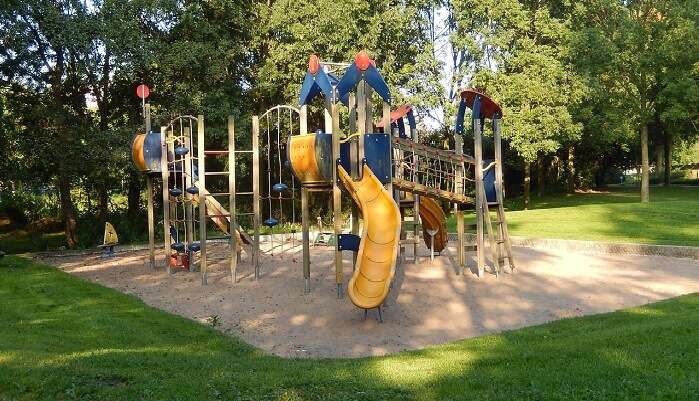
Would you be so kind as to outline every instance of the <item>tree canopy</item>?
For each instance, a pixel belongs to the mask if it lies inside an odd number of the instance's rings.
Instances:
[[[650,167],[665,171],[665,183],[669,183],[674,149],[690,148],[699,131],[699,0],[569,2],[562,0],[406,0],[397,2],[342,0],[295,1],[205,0],[11,0],[0,3],[0,167],[4,173],[0,181],[0,190],[44,188],[56,194],[70,247],[78,244],[77,226],[84,215],[104,220],[117,209],[112,198],[126,192],[130,217],[138,215],[143,180],[129,162],[129,140],[143,126],[140,105],[133,92],[142,81],[150,86],[155,126],[177,114],[205,114],[215,134],[230,114],[243,118],[279,103],[295,104],[309,55],[316,52],[322,60],[347,62],[362,48],[372,55],[390,86],[397,103],[410,103],[433,121],[427,127],[442,135],[453,127],[453,107],[458,87],[474,87],[484,91],[504,107],[509,170],[517,172],[507,180],[515,193],[523,186],[527,195],[531,166],[539,172],[540,185],[566,180],[571,186],[602,185],[609,172],[644,166],[646,184]],[[442,109],[444,118],[439,122],[435,109]],[[249,135],[249,130],[241,129],[239,135]]]

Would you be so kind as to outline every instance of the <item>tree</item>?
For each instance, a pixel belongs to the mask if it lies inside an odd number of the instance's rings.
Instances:
[[[582,82],[569,61],[572,57],[570,45],[571,33],[568,15],[562,2],[552,1],[495,1],[458,0],[453,2],[455,19],[458,28],[453,37],[451,45],[468,50],[471,62],[462,64],[461,76],[470,81],[470,85],[484,90],[501,104],[507,122],[503,134],[524,162],[525,180],[524,185],[525,207],[529,204],[530,176],[530,164],[540,157],[554,152],[564,144],[579,139],[583,126],[574,120],[571,110],[579,103],[584,93]]]
[[[382,74],[392,88],[403,87],[405,92],[393,90],[394,104],[409,102],[425,110],[435,99],[423,96],[427,92],[434,92],[439,72],[439,66],[432,57],[432,48],[428,36],[428,23],[425,12],[430,9],[432,2],[410,1],[396,5],[381,1],[370,1],[364,2],[328,0],[301,0],[294,3],[279,1],[258,4],[257,12],[260,28],[256,32],[252,46],[254,55],[252,97],[255,105],[259,110],[278,103],[296,103],[299,89],[307,67],[308,56],[316,52],[323,61],[347,62],[353,60],[358,51],[366,49],[375,60]]]
[[[583,16],[584,24],[577,46],[581,55],[579,62],[597,82],[595,97],[610,105],[612,119],[617,121],[618,126],[632,126],[640,136],[641,163],[642,167],[641,202],[649,202],[649,158],[648,153],[649,131],[652,125],[664,131],[668,126],[670,116],[677,117],[684,121],[691,118],[689,109],[678,110],[679,105],[690,104],[693,96],[684,99],[681,95],[687,88],[691,94],[696,83],[683,78],[697,60],[696,45],[696,2],[682,2],[670,0],[656,1],[639,0],[622,3],[609,0],[599,0],[577,5],[577,12]],[[620,108],[625,115],[618,119]]]

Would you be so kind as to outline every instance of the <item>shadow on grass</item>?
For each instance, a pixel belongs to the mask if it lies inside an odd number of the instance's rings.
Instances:
[[[0,399],[175,399],[347,400],[552,399],[695,399],[699,393],[699,352],[699,336],[694,332],[699,325],[699,294],[605,315],[562,320],[550,324],[437,346],[387,357],[340,360],[297,360],[276,358],[203,325],[150,308],[137,299],[18,258],[0,260],[0,316],[5,323],[0,329],[0,395]],[[549,283],[522,274],[517,285],[525,286],[529,292],[556,291],[569,294],[584,303],[573,282],[568,288],[551,289]],[[478,308],[480,304],[466,295],[462,301]],[[501,301],[506,305],[509,300],[506,293]]]

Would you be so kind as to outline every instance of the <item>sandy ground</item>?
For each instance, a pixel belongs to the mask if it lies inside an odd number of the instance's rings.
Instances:
[[[514,274],[486,275],[481,279],[469,273],[459,275],[454,261],[455,249],[451,248],[432,263],[428,257],[420,257],[420,264],[404,263],[397,270],[392,295],[383,311],[384,323],[379,323],[374,309],[365,320],[362,311],[353,306],[347,297],[337,299],[331,248],[321,247],[311,248],[312,293],[304,296],[300,249],[262,256],[262,278],[255,280],[249,258],[245,253],[239,267],[237,284],[233,285],[222,261],[227,252],[222,245],[213,245],[208,253],[219,262],[213,263],[207,286],[202,287],[199,273],[177,272],[169,276],[162,268],[152,274],[145,270],[146,252],[126,253],[105,261],[96,256],[55,257],[42,260],[73,274],[138,297],[149,305],[202,322],[216,315],[222,331],[242,338],[247,342],[277,355],[288,357],[354,357],[385,354],[538,324],[562,318],[606,312],[699,291],[699,261],[655,256],[609,255],[573,253],[566,251],[515,248],[515,255],[518,267]],[[345,252],[345,284],[351,273],[351,253]],[[418,254],[427,255],[424,247]]]

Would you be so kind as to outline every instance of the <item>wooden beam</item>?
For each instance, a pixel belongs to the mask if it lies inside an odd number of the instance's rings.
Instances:
[[[168,274],[171,274],[170,261],[170,247],[171,243],[170,228],[170,222],[169,187],[169,170],[168,155],[167,132],[167,126],[161,126],[161,170],[162,188],[163,210],[163,221],[164,247],[165,263]]]
[[[199,203],[199,220],[200,242],[200,268],[202,280],[202,285],[206,285],[208,269],[207,260],[207,223],[206,196],[203,191],[206,187],[205,160],[205,142],[204,119],[203,115],[197,116],[197,125],[198,179],[200,184]]]
[[[259,187],[260,181],[259,139],[259,116],[252,116],[252,140],[253,162],[253,214],[254,212],[253,221],[254,236],[253,253],[253,263],[255,274],[255,278],[258,279],[260,275],[259,261],[260,247],[260,240],[259,236],[260,228],[260,191]]]
[[[236,233],[237,227],[236,185],[235,176],[236,172],[235,145],[235,122],[233,116],[229,116],[227,121],[228,139],[228,169],[229,173],[228,177],[229,207],[230,218],[229,223],[230,249],[229,254],[229,265],[232,283],[235,284],[237,280],[237,271],[238,249],[237,237]]]

